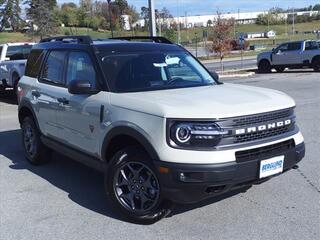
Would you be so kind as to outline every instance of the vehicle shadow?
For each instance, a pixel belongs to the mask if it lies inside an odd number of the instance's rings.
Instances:
[[[54,186],[68,193],[69,199],[86,208],[109,217],[122,221],[127,221],[115,211],[112,208],[111,201],[105,193],[103,183],[103,174],[87,167],[83,165],[57,153],[53,153],[47,157],[52,159],[46,165],[38,166],[34,166],[28,163],[25,159],[21,144],[21,135],[20,130],[8,131],[0,132],[0,155],[2,155],[9,159],[12,163],[9,167],[14,170],[27,170],[46,180]],[[189,205],[176,205],[174,209],[169,215],[168,218],[176,215],[217,202],[244,191],[242,190],[238,190],[233,192],[222,195],[218,197],[207,200],[200,203]]]
[[[15,105],[17,104],[17,100],[15,95],[13,91],[14,90],[6,90],[4,91],[0,91],[0,102],[3,102],[8,104]]]

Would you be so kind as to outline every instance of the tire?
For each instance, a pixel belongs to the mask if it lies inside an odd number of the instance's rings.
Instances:
[[[285,69],[284,67],[276,67],[275,70],[279,73],[283,73]]]
[[[271,65],[268,60],[263,60],[259,63],[258,68],[258,72],[261,73],[270,73],[271,71]]]
[[[313,62],[312,66],[313,64],[313,67],[314,71],[319,72],[320,72],[320,57],[317,57]]]
[[[160,182],[159,181],[151,159],[145,151],[138,147],[128,147],[121,150],[114,155],[110,163],[107,171],[105,175],[105,190],[110,197],[113,204],[118,211],[127,221],[140,224],[153,224],[169,214],[171,211],[172,206],[170,202],[162,198]]]
[[[23,119],[22,126],[22,143],[26,158],[31,165],[40,165],[47,162],[50,156],[50,150],[45,146],[43,144],[40,139],[40,133],[36,126],[35,122],[34,122],[33,118],[28,116]]]

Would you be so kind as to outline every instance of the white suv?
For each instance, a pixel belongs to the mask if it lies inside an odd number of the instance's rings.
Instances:
[[[294,101],[284,93],[273,90],[230,84],[224,84],[218,81],[216,74],[211,74],[187,51],[163,38],[144,38],[153,42],[138,42],[139,37],[93,41],[87,36],[47,38],[33,48],[27,63],[26,75],[21,80],[18,87],[19,109],[19,119],[22,127],[23,143],[27,159],[33,164],[40,164],[48,159],[48,150],[52,149],[99,170],[105,172],[105,187],[116,207],[127,219],[141,223],[152,223],[169,214],[172,202],[183,203],[193,203],[238,188],[262,182],[294,167],[304,156],[305,150],[303,137],[295,122]]]

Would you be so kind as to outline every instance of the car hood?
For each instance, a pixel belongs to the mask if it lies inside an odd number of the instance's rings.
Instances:
[[[248,115],[278,110],[293,107],[295,103],[292,98],[281,92],[274,90],[248,86],[232,84],[222,84],[222,85],[177,89],[144,92],[132,93],[111,93],[110,100],[112,105],[130,110],[137,111],[162,117],[169,118],[225,118]]]

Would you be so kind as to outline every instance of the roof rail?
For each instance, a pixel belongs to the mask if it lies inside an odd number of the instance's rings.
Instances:
[[[86,36],[82,35],[84,36],[63,36],[53,37],[45,38],[40,41],[40,43],[57,42],[69,43],[75,41],[80,44],[89,44],[93,43],[92,38],[90,36]]]
[[[164,37],[159,37],[143,36],[130,36],[126,37],[117,37],[111,38],[109,39],[122,40],[132,41],[137,40],[151,40],[156,43],[162,43],[169,44],[173,44],[173,42],[172,42],[166,38]]]

